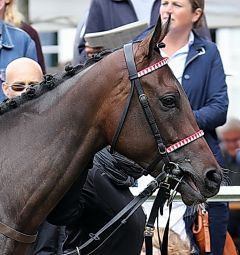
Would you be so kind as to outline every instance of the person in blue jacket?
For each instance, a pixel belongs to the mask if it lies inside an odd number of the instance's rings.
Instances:
[[[227,116],[228,104],[227,86],[225,80],[225,75],[219,51],[214,43],[199,36],[193,30],[199,27],[204,17],[204,0],[180,0],[177,2],[173,0],[164,0],[161,4],[160,11],[162,22],[166,22],[171,14],[171,20],[170,29],[163,41],[166,46],[161,51],[162,56],[169,56],[169,65],[178,80],[182,85],[187,95],[199,126],[205,133],[205,137],[215,157],[220,165],[224,167],[224,161],[220,150],[219,143],[216,133],[216,128],[224,124]],[[222,255],[224,246],[228,220],[228,208],[226,203],[208,203],[209,221],[212,252],[209,254],[216,255]],[[189,213],[189,207],[184,216],[187,234],[192,238],[191,226],[196,216]],[[135,40],[141,40],[147,33],[144,33]],[[199,254],[198,247],[194,246],[196,249],[194,254]]]
[[[6,23],[2,20],[1,19],[1,5],[0,8],[0,102],[4,100],[6,97],[3,92],[2,89],[2,83],[5,79],[5,70],[8,64],[14,60],[21,57],[27,57],[37,61],[37,56],[36,49],[34,41],[30,38],[30,36],[20,29],[12,26]]]
[[[78,59],[80,62],[78,63],[84,63],[88,57],[95,53],[101,52],[102,48],[92,48],[85,45],[84,35],[87,33],[105,31],[121,26],[140,20],[145,20],[145,19],[149,22],[149,26],[155,25],[157,21],[159,14],[160,0],[136,0],[92,0],[89,11],[87,19],[85,23],[80,31],[81,37],[77,34],[76,37],[81,38],[78,47],[79,55]],[[78,58],[75,55],[74,58]]]

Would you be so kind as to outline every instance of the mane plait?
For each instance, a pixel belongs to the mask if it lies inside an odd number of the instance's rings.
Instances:
[[[55,75],[48,74],[44,75],[44,80],[40,83],[33,86],[29,86],[26,91],[27,92],[22,93],[22,95],[9,99],[4,100],[0,105],[0,115],[4,114],[4,113],[16,108],[21,105],[35,98],[37,98],[48,91],[53,89],[68,79],[79,73],[88,67],[95,63],[99,61],[107,55],[113,52],[113,50],[106,50],[98,54],[95,54],[92,58],[88,59],[85,64],[81,65],[81,64],[74,66],[70,65],[70,64],[65,66],[65,71],[60,73],[54,74]]]
[[[48,91],[53,89],[66,80],[70,78],[82,70],[83,66],[79,65],[78,65],[74,67],[70,66],[65,66],[65,71],[54,75],[48,74],[44,75],[44,80],[40,83],[31,86],[31,84],[26,90],[26,92],[22,93],[21,96],[13,97],[15,98],[5,99],[0,105],[0,115],[4,114],[4,113],[10,111],[8,110],[14,109],[23,104],[33,99],[37,98]]]

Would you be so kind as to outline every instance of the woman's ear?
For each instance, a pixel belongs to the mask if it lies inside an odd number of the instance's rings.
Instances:
[[[203,14],[203,12],[201,8],[197,8],[194,12],[192,20],[193,23],[197,23],[195,22],[199,21]]]

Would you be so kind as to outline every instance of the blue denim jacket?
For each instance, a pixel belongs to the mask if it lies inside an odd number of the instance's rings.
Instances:
[[[5,97],[2,91],[2,82],[4,81],[5,77],[5,70],[8,64],[12,61],[18,58],[23,57],[27,57],[37,61],[37,57],[35,44],[29,36],[29,35],[25,33],[25,32],[2,21],[0,21],[0,103],[4,98],[5,100]]]

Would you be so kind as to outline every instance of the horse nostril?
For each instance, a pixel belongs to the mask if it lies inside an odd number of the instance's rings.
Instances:
[[[222,180],[222,175],[216,170],[208,170],[205,174],[206,180],[211,183],[213,184],[214,182],[216,185],[220,185],[220,184]]]

